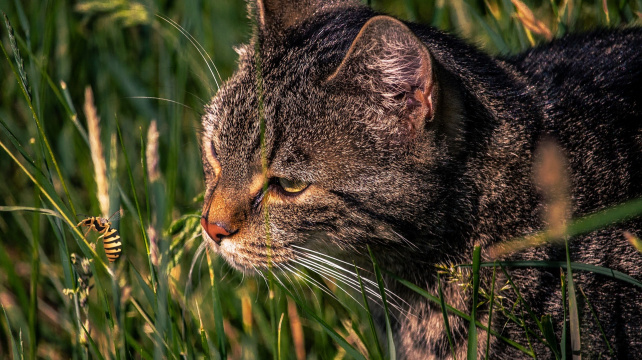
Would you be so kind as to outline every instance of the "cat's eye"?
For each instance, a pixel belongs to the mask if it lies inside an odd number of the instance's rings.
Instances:
[[[308,187],[309,183],[304,182],[300,180],[292,180],[284,178],[278,178],[278,184],[286,193],[291,194],[295,194],[300,192],[304,190]]]

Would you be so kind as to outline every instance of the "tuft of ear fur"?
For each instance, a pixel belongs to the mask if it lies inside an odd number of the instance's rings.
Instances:
[[[358,3],[354,0],[253,0],[256,7],[256,15],[260,27],[265,33],[276,34],[281,33],[287,29],[297,26],[324,9],[350,6],[354,6]]]
[[[433,117],[436,88],[431,57],[426,47],[403,22],[388,16],[376,16],[369,20],[362,28],[339,66],[326,81],[344,86],[356,86],[360,89],[380,96],[380,104],[389,111],[400,113],[407,121],[408,129],[413,131],[421,128],[426,120]]]

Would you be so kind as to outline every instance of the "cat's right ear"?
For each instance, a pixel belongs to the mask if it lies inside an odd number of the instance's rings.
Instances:
[[[387,108],[389,112],[399,113],[401,111],[411,136],[416,134],[419,129],[423,128],[424,122],[433,117],[436,89],[431,56],[424,44],[403,22],[388,16],[376,16],[368,21],[362,28],[338,68],[328,77],[327,82],[342,86],[355,86],[363,91],[379,95],[379,104]]]

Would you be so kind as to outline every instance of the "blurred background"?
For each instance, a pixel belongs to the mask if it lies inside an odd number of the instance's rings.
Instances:
[[[352,357],[321,328],[328,326],[368,358],[376,341],[367,324],[367,311],[339,290],[334,297],[292,282],[291,286],[317,317],[307,315],[281,291],[268,298],[267,281],[235,272],[216,258],[195,252],[200,243],[198,213],[204,188],[199,151],[199,119],[204,104],[215,94],[218,84],[233,73],[237,56],[232,47],[248,41],[252,27],[243,0],[181,1],[119,0],[61,1],[0,0],[0,9],[5,13],[0,30],[4,53],[0,61],[0,174],[0,305],[0,358],[107,358],[324,358]],[[371,7],[398,17],[451,31],[493,54],[509,55],[571,31],[641,24],[642,1],[506,0],[371,0]],[[99,240],[94,251],[90,245],[98,235],[92,231],[86,243],[73,226],[89,216],[109,216],[121,209],[122,215],[111,223],[123,240],[122,257],[114,264],[107,263]],[[332,293],[337,286],[316,276]],[[191,265],[195,265],[191,282],[188,277]]]

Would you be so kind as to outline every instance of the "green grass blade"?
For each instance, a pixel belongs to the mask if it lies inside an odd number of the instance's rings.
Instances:
[[[581,354],[580,329],[577,301],[575,287],[572,275],[572,268],[570,258],[569,241],[567,237],[566,242],[567,276],[568,299],[569,309],[569,328],[571,339],[571,349],[574,359]]]
[[[44,145],[49,156],[47,159],[51,161],[57,173],[60,182],[66,195],[69,205],[69,206],[75,218],[76,216],[76,212],[72,201],[64,178],[62,175],[60,168],[50,145],[32,102],[31,97],[29,93],[28,84],[26,84],[26,76],[23,69],[21,75],[16,71],[12,64],[8,54],[1,41],[0,46],[11,68],[19,83],[32,114],[34,120],[39,131],[40,138]],[[11,37],[13,37],[13,32],[7,16],[4,15],[7,28]],[[14,54],[16,57],[16,61],[20,64],[22,61],[16,46],[14,49]]]
[[[611,207],[577,219],[570,221],[566,229],[566,234],[569,238],[584,234],[629,220],[638,217],[642,214],[642,198],[638,198]],[[500,254],[507,251],[514,252],[523,249],[548,243],[560,236],[553,233],[549,230],[545,230],[534,234],[522,237],[502,243],[495,253]]]
[[[40,74],[46,81],[59,102],[62,105],[73,124],[75,125],[84,141],[89,147],[89,142],[87,134],[83,127],[79,124],[77,117],[77,113],[65,82],[61,81],[59,89],[46,71],[46,67],[42,65],[42,64],[29,48],[25,42],[17,33],[15,37],[26,52],[29,57],[29,59],[34,62]]]
[[[568,341],[567,336],[568,330],[567,332],[568,325],[567,327],[568,309],[566,305],[567,303],[567,285],[566,276],[563,270],[560,270],[561,285],[562,301],[563,314],[562,331],[560,344],[561,346],[561,359],[564,360],[566,359],[567,349],[567,343]]]
[[[630,276],[619,271],[604,267],[590,264],[571,262],[570,265],[575,271],[586,271],[598,274],[617,280],[622,281],[640,288],[642,288],[642,282],[641,282]],[[495,264],[506,267],[513,267],[517,268],[528,267],[560,268],[567,269],[568,265],[566,261],[507,261],[505,262],[498,262]],[[492,266],[496,263],[485,262],[480,265],[483,267]],[[464,267],[470,267],[470,264],[458,265]]]
[[[201,346],[203,347],[204,355],[207,359],[211,358],[211,352],[209,347],[209,343],[207,339],[207,335],[201,323],[200,332]]]
[[[536,325],[540,332],[543,332],[543,327],[540,320],[527,302],[523,298],[519,289],[512,280],[512,279],[504,267],[500,263],[500,266],[510,286],[513,290],[517,297],[517,302],[519,302],[526,311],[530,317]],[[525,331],[527,336],[530,329],[526,326],[526,322],[522,320],[523,327]],[[533,332],[530,332],[534,335],[542,342],[543,338]],[[529,343],[530,345],[530,338]]]
[[[473,253],[473,262],[472,266],[473,272],[473,284],[472,303],[468,335],[467,356],[468,360],[477,360],[477,352],[478,344],[476,323],[476,310],[478,302],[478,298],[480,279],[480,266],[481,246],[475,246]]]
[[[154,360],[154,358],[152,354],[147,351],[145,347],[136,340],[130,333],[126,332],[125,335],[126,340],[129,345],[136,350],[138,355],[140,355],[142,359],[149,360]]]
[[[2,130],[7,136],[14,146],[18,150],[25,160],[26,160],[33,166],[31,167],[38,169],[41,173],[41,171],[36,165],[34,160],[28,153],[20,143],[17,138],[12,132],[9,127],[4,120],[0,117],[0,125],[2,125]]]
[[[119,122],[116,119],[116,125],[118,134],[123,152],[124,157],[132,191],[132,194],[136,208],[138,217],[138,221],[140,226],[141,233],[143,237],[146,248],[146,252],[150,271],[150,275],[152,279],[152,285],[155,295],[157,292],[157,282],[156,273],[153,265],[151,261],[150,252],[150,246],[149,241],[145,227],[143,218],[140,207],[138,201],[136,189],[134,179],[132,173],[128,155],[127,151],[122,135]]]
[[[282,360],[281,349],[282,327],[282,323],[284,318],[285,313],[282,313],[278,324],[277,339],[277,356],[278,360]]]
[[[11,325],[5,309],[3,304],[0,303],[0,306],[2,309],[6,323],[7,329],[7,334],[10,339],[12,351],[13,359],[17,360],[21,359],[20,354],[22,354],[15,339],[14,338],[11,329]]]
[[[133,298],[131,298],[131,302],[150,328],[152,330],[152,334],[156,339],[161,341],[155,345],[159,346],[163,345],[166,350],[172,350],[168,344],[165,340],[159,333],[157,328],[155,327],[154,322],[150,317],[144,310],[140,304]],[[172,355],[173,358],[177,359],[176,355],[169,351],[167,352]]]
[[[379,341],[377,332],[372,315],[369,305],[366,293],[361,277],[359,273],[358,268],[355,263],[355,272],[360,286],[360,290],[363,297],[364,306],[367,314],[370,328],[372,334],[375,342],[375,347],[376,355],[378,359],[383,359],[383,352]]]
[[[437,277],[438,283],[438,292],[441,310],[442,310],[442,314],[444,321],[444,325],[450,348],[453,359],[456,360],[456,356],[455,352],[454,343],[452,338],[452,334],[449,323],[447,309],[441,283],[439,272]]]
[[[155,308],[156,306],[155,294],[153,290],[149,284],[145,281],[140,273],[133,264],[130,264],[130,269],[132,269],[136,279],[137,279],[149,304]],[[156,309],[153,311],[157,311]]]
[[[307,314],[314,319],[315,322],[339,345],[344,349],[349,356],[355,359],[365,360],[365,357],[360,353],[353,347],[340,335],[329,325],[311,309],[306,306],[303,301],[296,296],[288,289],[279,282],[278,281],[274,283],[278,287],[297,303],[298,306]]]
[[[608,349],[611,356],[615,356],[614,350],[613,349],[607,337],[596,313],[590,301],[584,292],[582,288],[583,287],[579,287],[580,292],[585,300],[594,319],[606,344]]]
[[[493,266],[493,270],[491,286],[490,290],[489,309],[489,315],[487,328],[492,329],[491,325],[493,312],[494,300],[495,290],[496,270],[496,266]],[[491,333],[487,330],[486,348],[485,355],[485,359],[489,359],[490,343],[490,337]]]
[[[29,352],[30,358],[35,359],[37,350],[38,336],[37,328],[39,327],[37,313],[38,315],[38,287],[40,276],[40,264],[41,260],[39,256],[40,252],[40,216],[34,211],[32,218],[31,254],[30,298],[29,319]],[[34,187],[34,197],[37,206],[41,202],[38,189]]]
[[[561,355],[559,348],[559,344],[554,330],[550,315],[543,315],[541,318],[542,328],[543,334],[547,342],[551,345],[550,348],[552,349],[556,359],[559,359]]]
[[[92,256],[96,262],[100,264],[104,268],[105,268],[109,275],[113,277],[113,273],[96,252],[89,244],[74,222],[71,219],[63,209],[64,205],[58,203],[49,192],[47,192],[43,184],[47,184],[46,182],[42,182],[36,179],[36,175],[31,173],[26,169],[25,165],[16,158],[13,153],[11,153],[4,143],[0,140],[0,145],[3,149],[21,169],[40,190],[41,192],[55,208],[72,230],[73,233],[77,235],[77,242],[87,256]]]
[[[84,325],[81,325],[83,331],[92,351],[92,353],[93,357],[101,360],[105,360],[101,353],[97,345],[93,339],[91,337]]]
[[[23,211],[31,212],[40,213],[47,216],[53,216],[62,219],[64,219],[60,214],[50,209],[45,208],[41,208],[22,206],[0,206],[0,212],[4,212]]]
[[[209,252],[206,252],[207,261],[209,270],[211,290],[212,292],[215,327],[221,358],[226,359],[227,357],[226,336],[224,331],[223,314],[219,290],[219,282],[218,278],[215,274],[215,272]]]
[[[439,298],[429,293],[425,290],[412,283],[397,276],[389,272],[385,273],[403,285],[432,302],[438,305],[440,304]],[[512,340],[502,336],[494,330],[490,330],[480,322],[476,321],[477,327],[486,331],[490,331],[493,336],[514,348],[531,357],[535,357],[533,352],[520,344]],[[471,321],[470,316],[462,311],[455,308],[447,304],[448,311],[458,316],[467,321]]]
[[[374,256],[369,246],[368,245],[368,249],[373,266],[381,297],[383,305],[386,327],[387,340],[388,350],[389,359],[392,360],[396,359],[396,352],[395,347],[391,325],[389,317],[389,312],[386,298],[385,287],[381,273],[381,272]]]

